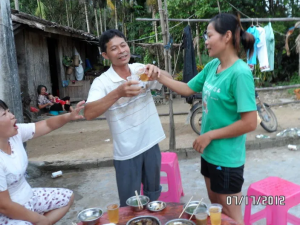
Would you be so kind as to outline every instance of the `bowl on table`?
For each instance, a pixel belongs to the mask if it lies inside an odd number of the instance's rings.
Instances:
[[[160,220],[156,217],[152,216],[141,216],[133,218],[126,223],[126,225],[161,225],[161,224]]]
[[[101,208],[90,208],[82,211],[77,215],[78,220],[79,220],[85,225],[92,225],[96,224],[99,219],[103,214],[103,212]]]
[[[147,209],[150,211],[157,212],[161,211],[166,208],[166,203],[162,201],[151,201],[153,202],[149,202],[147,205]]]
[[[143,211],[141,210],[145,209],[146,205],[148,204],[150,200],[147,196],[139,195],[139,198],[141,202],[143,207],[139,207],[137,197],[135,196],[133,196],[127,199],[126,204],[131,207],[132,210],[137,212],[139,211]]]
[[[199,201],[191,201],[188,205],[187,207],[186,206],[186,204],[182,207],[187,209],[185,209],[185,213],[186,213],[191,216],[199,203]],[[209,211],[207,205],[202,201],[198,208],[198,209],[201,208],[205,209],[209,216]],[[193,217],[194,219],[194,216]]]
[[[183,219],[179,218],[180,219],[174,219],[169,221],[164,225],[196,225],[194,222],[187,219]]]

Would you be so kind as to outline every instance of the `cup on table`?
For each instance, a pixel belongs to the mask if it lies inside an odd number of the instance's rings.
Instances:
[[[115,223],[115,224],[119,222],[119,204],[111,204],[107,206],[107,210],[108,218],[110,223]]]
[[[211,204],[210,208],[209,208],[211,224],[214,225],[221,225],[221,219],[222,205],[218,204],[214,204],[216,203],[212,204]]]
[[[207,215],[208,217],[206,210],[206,208],[198,208],[194,213],[196,220],[196,225],[207,225]]]

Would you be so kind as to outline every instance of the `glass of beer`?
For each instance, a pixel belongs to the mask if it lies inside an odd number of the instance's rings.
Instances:
[[[119,204],[111,204],[107,206],[107,210],[109,222],[111,223],[115,223],[115,224],[119,222]]]
[[[222,205],[218,204],[214,204],[216,203],[212,204],[211,204],[210,208],[209,208],[211,224],[214,225],[221,225],[221,219]]]
[[[208,216],[205,208],[199,208],[194,212],[196,220],[196,225],[207,225],[207,216]]]
[[[149,78],[147,74],[146,73],[146,69],[145,65],[141,64],[137,66],[136,66],[134,70],[134,74],[140,77],[139,78],[139,79],[144,82],[147,82]]]

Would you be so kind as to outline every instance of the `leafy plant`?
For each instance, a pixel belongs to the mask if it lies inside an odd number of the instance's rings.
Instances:
[[[64,55],[62,62],[64,66],[68,67],[73,65],[73,61],[71,57],[65,56]]]

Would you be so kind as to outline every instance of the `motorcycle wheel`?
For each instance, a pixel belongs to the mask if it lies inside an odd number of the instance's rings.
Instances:
[[[197,108],[193,111],[193,112],[190,118],[190,123],[193,130],[193,131],[199,135],[200,135],[201,128],[202,122],[202,106]]]
[[[260,124],[265,130],[269,132],[273,132],[277,130],[278,123],[277,120],[275,113],[272,110],[266,103],[262,103],[264,104],[264,108],[263,105],[258,112],[259,115],[261,119],[261,123]]]

